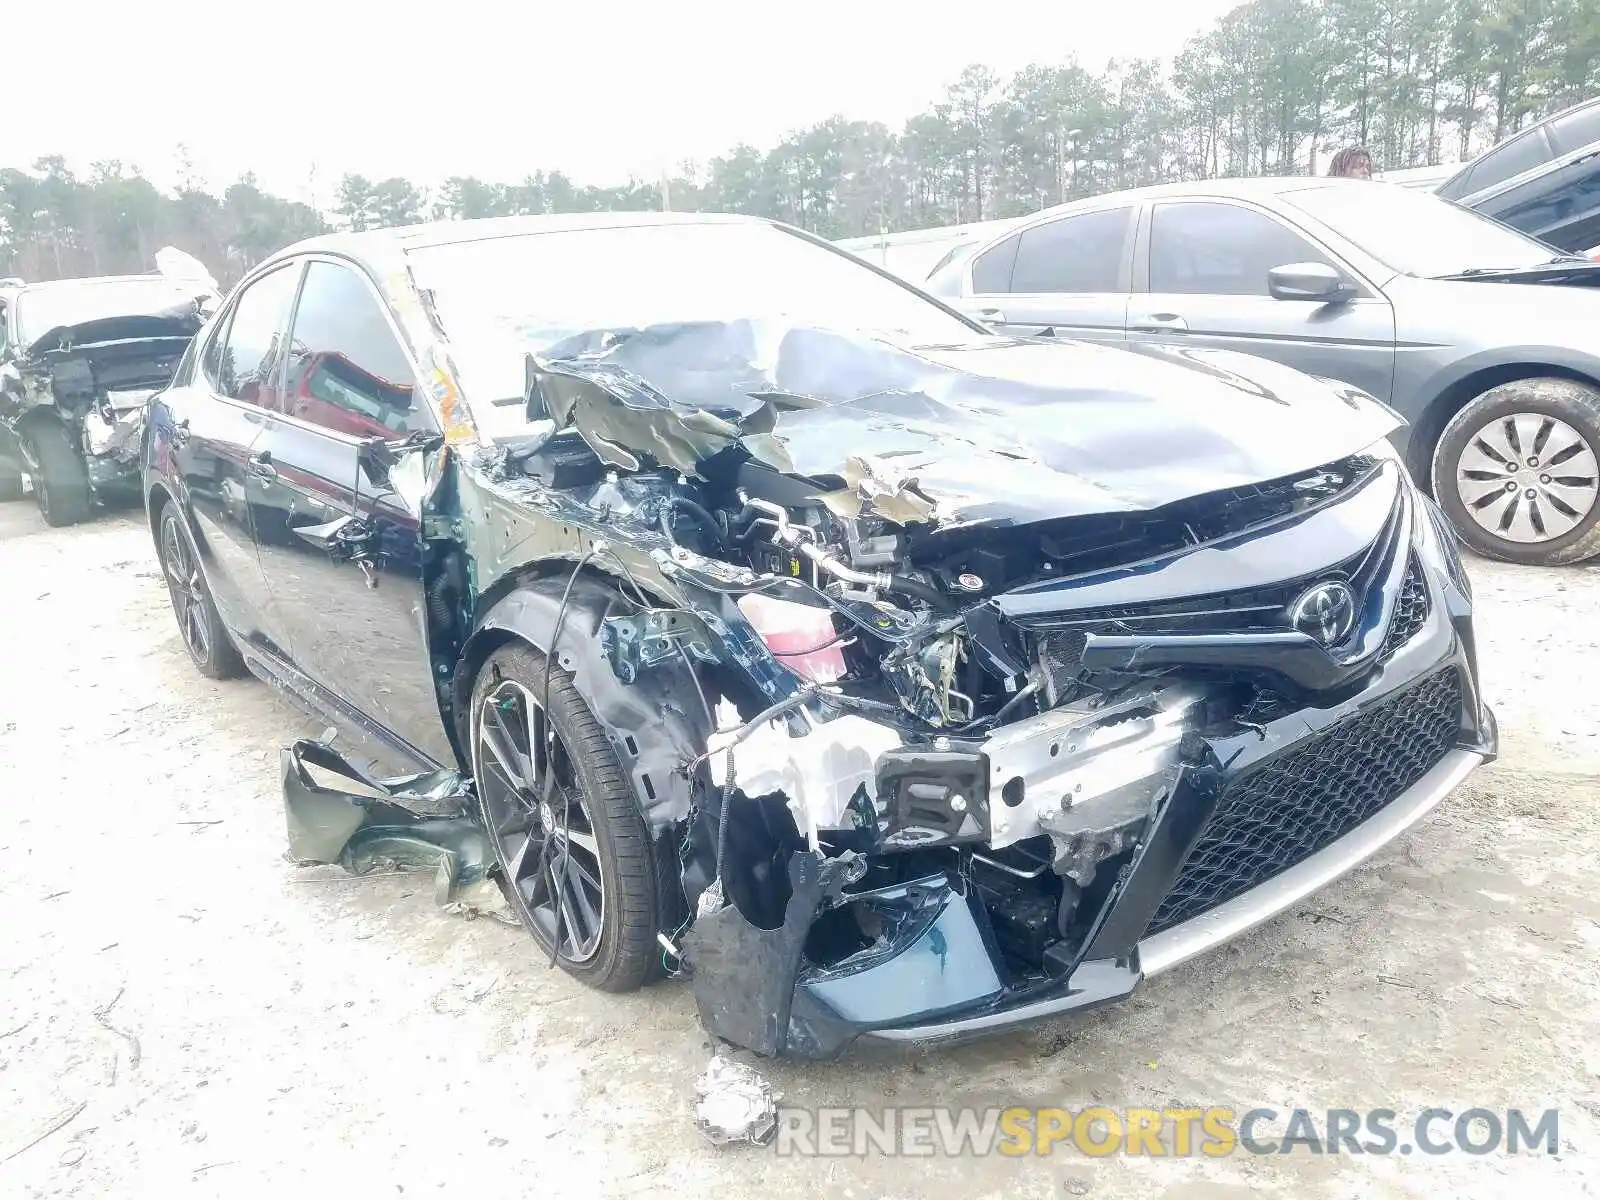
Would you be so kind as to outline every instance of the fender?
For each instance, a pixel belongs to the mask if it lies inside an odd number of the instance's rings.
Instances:
[[[653,839],[660,839],[689,816],[693,784],[685,766],[704,746],[712,725],[689,667],[681,659],[658,665],[628,684],[618,679],[601,647],[601,624],[607,617],[632,615],[639,606],[597,579],[581,574],[572,585],[556,653],[556,664],[569,673],[606,734],[632,786],[633,795]],[[464,646],[454,672],[453,705],[460,746],[470,748],[470,705],[478,671],[494,648],[515,638],[548,655],[570,574],[527,580],[491,605]]]

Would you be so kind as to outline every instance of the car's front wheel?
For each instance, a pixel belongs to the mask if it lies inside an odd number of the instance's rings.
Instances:
[[[23,454],[28,462],[36,502],[45,521],[51,526],[62,527],[78,523],[88,518],[92,510],[92,495],[86,467],[81,456],[73,445],[68,429],[52,419],[35,421],[21,436]]]
[[[503,892],[541,948],[575,978],[601,990],[619,992],[636,989],[660,973],[661,953],[657,942],[674,880],[667,877],[670,859],[654,845],[613,748],[570,676],[557,667],[546,678],[546,657],[524,644],[510,644],[492,654],[479,673],[473,693],[470,729],[472,763],[482,819],[492,838]]]
[[[189,655],[202,674],[214,679],[228,679],[244,674],[244,663],[217,611],[200,565],[198,553],[186,525],[174,504],[168,503],[162,510],[157,533],[157,550],[177,624]]]
[[[1563,378],[1538,378],[1509,382],[1485,391],[1456,414],[1444,428],[1434,454],[1431,472],[1434,495],[1466,544],[1487,557],[1531,565],[1561,565],[1579,562],[1600,553],[1600,389]]]

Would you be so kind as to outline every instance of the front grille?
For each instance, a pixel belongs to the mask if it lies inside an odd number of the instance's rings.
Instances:
[[[1426,622],[1430,609],[1429,596],[1419,563],[1414,557],[1409,562],[1402,586],[1380,654],[1385,657],[1402,647],[1418,633]]]
[[[1375,815],[1438,763],[1457,739],[1462,701],[1460,677],[1453,667],[1361,714],[1345,721],[1229,784],[1202,834],[1147,929],[1147,936],[1178,925],[1250,890],[1317,852]]]

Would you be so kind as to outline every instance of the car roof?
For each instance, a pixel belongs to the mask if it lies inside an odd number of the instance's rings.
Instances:
[[[529,215],[432,222],[356,232],[336,232],[307,239],[282,249],[263,261],[262,266],[283,258],[313,252],[329,253],[348,257],[380,271],[408,250],[525,235],[616,228],[718,224],[778,224],[765,218],[715,213],[638,211]]]

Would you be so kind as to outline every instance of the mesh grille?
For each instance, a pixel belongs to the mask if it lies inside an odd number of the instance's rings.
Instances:
[[[1248,891],[1315,853],[1375,815],[1442,759],[1457,738],[1462,700],[1459,676],[1452,667],[1366,713],[1347,720],[1230,785],[1147,930],[1147,936],[1175,926]]]
[[[1420,631],[1427,619],[1430,609],[1429,596],[1419,564],[1413,557],[1409,563],[1398,600],[1380,654],[1386,656],[1397,650],[1408,642]]]

